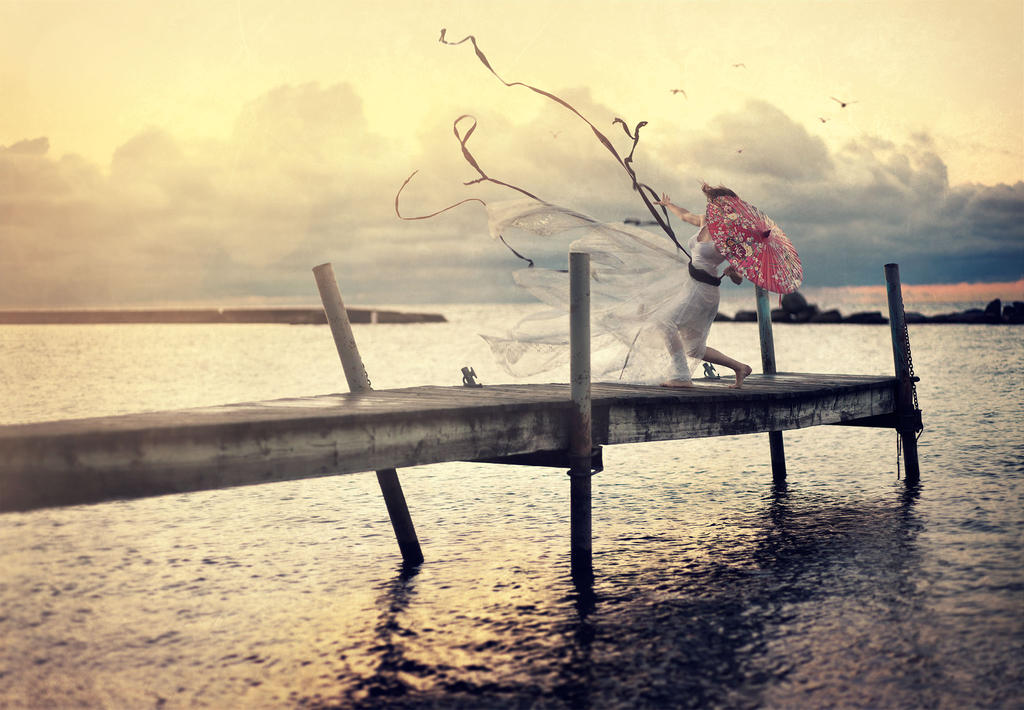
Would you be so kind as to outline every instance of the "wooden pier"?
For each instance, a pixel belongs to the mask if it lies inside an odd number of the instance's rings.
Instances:
[[[769,318],[761,321],[764,374],[748,376],[741,389],[728,389],[727,380],[700,382],[688,389],[590,382],[589,364],[589,256],[571,254],[573,343],[570,384],[421,387],[371,391],[330,265],[322,265],[314,271],[350,389],[348,393],[119,416],[0,426],[0,513],[376,470],[405,563],[418,564],[423,558],[395,469],[454,461],[540,465],[568,469],[571,480],[571,546],[574,574],[590,574],[590,476],[601,467],[600,447],[652,441],[769,432],[774,479],[785,479],[782,431],[820,425],[888,427],[900,431],[910,486],[919,480],[915,434],[921,422],[913,394],[914,375],[903,321],[898,269],[887,265],[895,376],[775,373]],[[768,294],[758,291],[759,306],[766,306]]]
[[[0,427],[0,510],[7,511],[211,489],[250,484],[467,460],[494,460],[516,456],[521,463],[535,461],[570,467],[567,455],[572,421],[570,384],[436,387],[432,386],[328,395],[172,411],[4,426]],[[894,414],[897,379],[890,377],[797,374],[751,375],[741,390],[730,390],[724,383],[700,384],[689,390],[597,383],[592,384],[592,439],[595,446],[786,430],[825,424],[880,423],[870,418]]]

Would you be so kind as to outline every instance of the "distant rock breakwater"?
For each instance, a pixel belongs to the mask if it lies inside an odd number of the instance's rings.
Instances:
[[[822,310],[815,304],[809,304],[799,292],[782,296],[781,307],[771,311],[772,323],[842,323],[865,324],[888,324],[888,318],[880,311],[861,311],[845,315],[836,309]],[[975,308],[953,313],[926,315],[913,311],[905,311],[905,322],[912,324],[984,324],[997,325],[1024,324],[1024,302],[1018,301],[1005,304],[999,299],[994,299],[983,308]],[[732,317],[719,313],[716,321],[752,322],[757,320],[756,311],[742,309]]]
[[[328,323],[323,307],[243,307],[238,308],[132,309],[53,309],[0,310],[0,324],[101,324],[124,323],[232,323],[323,324]],[[444,315],[429,313],[412,313],[366,308],[347,308],[349,320],[354,324],[377,323],[412,323],[445,322]]]

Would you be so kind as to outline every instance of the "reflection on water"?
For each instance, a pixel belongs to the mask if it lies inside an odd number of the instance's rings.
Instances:
[[[216,493],[16,516],[24,526],[48,522],[55,534],[26,549],[5,550],[4,620],[22,658],[5,657],[0,684],[19,680],[4,697],[26,700],[39,690],[26,677],[48,684],[45,699],[76,698],[88,705],[143,706],[158,698],[183,706],[229,704],[243,697],[248,706],[347,707],[736,707],[844,704],[914,706],[913,700],[940,692],[944,701],[979,698],[971,680],[947,677],[953,657],[993,647],[993,639],[965,633],[954,639],[934,624],[929,590],[934,579],[920,546],[919,494],[890,479],[888,493],[871,501],[836,502],[810,485],[791,483],[788,490],[750,485],[757,500],[743,511],[703,512],[682,505],[647,511],[651,525],[639,530],[625,510],[604,506],[595,556],[596,580],[592,587],[573,584],[564,547],[568,514],[541,492],[539,516],[531,522],[519,488],[537,471],[496,475],[490,466],[464,469],[485,479],[474,504],[486,510],[438,506],[443,532],[423,520],[428,562],[418,569],[382,569],[390,541],[385,517],[374,510],[372,474],[363,496],[341,495],[347,511],[363,510],[370,522],[350,526],[324,500],[333,488],[318,480],[312,488],[294,483],[274,514],[269,494],[249,499],[247,520],[237,518],[237,499]],[[148,538],[126,542],[122,534],[140,524],[141,516],[161,523],[142,523]],[[409,478],[418,497],[441,481]],[[503,506],[527,525],[514,525],[494,514]],[[95,685],[83,689],[79,669],[88,669]],[[997,700],[1006,686],[986,690]],[[509,474],[516,487],[502,491]],[[189,518],[212,521],[189,527]]]
[[[381,612],[375,628],[376,644],[367,650],[373,661],[372,672],[353,678],[349,696],[364,699],[374,704],[399,698],[414,688],[405,678],[425,678],[437,674],[436,670],[417,662],[411,658],[405,642],[406,638],[418,635],[417,631],[403,626],[402,622],[411,597],[415,594],[414,579],[419,570],[404,566],[395,579],[385,585],[376,605]]]
[[[914,665],[921,655],[915,639],[900,628],[922,613],[922,600],[910,580],[919,577],[920,554],[915,543],[921,526],[912,509],[916,494],[896,491],[893,505],[834,506],[825,500],[793,501],[785,490],[775,489],[756,513],[723,522],[728,528],[695,546],[690,536],[643,541],[630,536],[602,556],[596,586],[573,587],[556,577],[549,597],[531,605],[490,604],[486,614],[470,619],[476,642],[451,643],[452,634],[435,627],[416,572],[403,571],[381,588],[370,673],[338,676],[346,691],[339,699],[307,698],[308,705],[374,707],[386,699],[388,707],[718,707],[793,706],[812,694],[816,704],[913,705],[922,685],[944,680]],[[850,685],[830,698],[822,673],[845,675]],[[637,554],[658,556],[661,564],[644,564]],[[878,692],[890,680],[900,687]],[[971,686],[958,689],[969,700]]]

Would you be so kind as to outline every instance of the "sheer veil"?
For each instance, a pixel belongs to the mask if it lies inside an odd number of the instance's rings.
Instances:
[[[516,228],[533,235],[575,237],[569,250],[591,254],[591,293],[592,371],[596,380],[656,384],[677,373],[666,344],[666,333],[675,333],[680,326],[678,315],[698,300],[703,307],[697,310],[717,309],[718,290],[688,278],[686,255],[662,235],[629,225],[603,222],[572,210],[530,198],[487,204],[489,233],[495,238]],[[512,376],[536,375],[569,363],[569,287],[568,272],[535,267],[518,270],[513,276],[515,282],[549,308],[521,319],[506,335],[483,335],[500,365]],[[705,341],[712,319],[702,318],[688,340]],[[700,360],[690,357],[687,362],[691,375]]]

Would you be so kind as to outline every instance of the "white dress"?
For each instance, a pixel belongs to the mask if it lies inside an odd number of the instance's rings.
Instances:
[[[691,278],[687,269],[687,283],[681,290],[680,297],[671,320],[677,326],[687,354],[691,358],[702,359],[706,348],[706,340],[710,326],[717,314],[720,300],[720,288]],[[706,238],[707,227],[702,227],[700,231],[691,238],[688,244],[694,267],[702,270],[713,276],[718,276],[718,268],[725,260],[711,241],[701,241],[701,237]]]
[[[689,379],[704,355],[708,332],[719,308],[719,288],[690,277],[687,258],[666,236],[628,225],[605,223],[562,207],[528,199],[488,204],[490,234],[496,238],[516,228],[534,235],[551,236],[577,231],[579,236],[569,249],[591,254],[591,293],[592,373],[596,379],[656,385],[670,378]],[[499,363],[513,376],[530,376],[568,364],[568,338],[569,286],[567,272],[530,267],[514,273],[515,282],[551,308],[523,319],[505,336],[483,335]],[[688,241],[694,265],[715,276],[724,259],[711,241],[699,241],[700,231]]]

